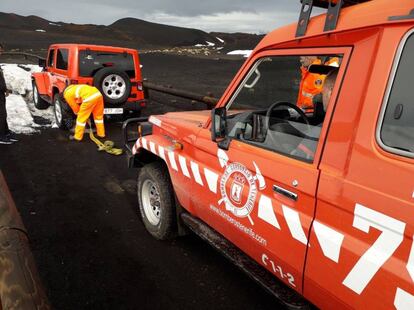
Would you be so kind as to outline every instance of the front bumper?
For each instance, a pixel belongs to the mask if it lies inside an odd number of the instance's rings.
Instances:
[[[127,158],[128,167],[131,168],[136,167],[136,154],[133,154],[133,146],[140,137],[152,134],[152,124],[148,122],[148,117],[142,117],[140,118],[134,118],[126,120],[123,124],[122,128],[124,143],[124,147]]]

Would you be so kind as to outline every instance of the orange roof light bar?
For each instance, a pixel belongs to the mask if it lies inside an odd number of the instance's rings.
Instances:
[[[296,37],[300,37],[305,36],[311,15],[313,7],[325,8],[328,10],[324,29],[325,32],[335,30],[337,25],[340,13],[342,7],[345,7],[367,2],[372,0],[301,0],[302,6],[297,29]]]

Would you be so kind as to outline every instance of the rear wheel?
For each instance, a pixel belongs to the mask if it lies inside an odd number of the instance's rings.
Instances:
[[[162,240],[170,239],[176,236],[177,232],[175,198],[172,186],[166,166],[160,162],[154,162],[143,167],[140,171],[138,177],[138,184],[137,188],[138,192],[138,198],[140,213],[146,229],[151,235],[157,239]]]
[[[63,130],[69,130],[73,127],[74,123],[74,115],[70,108],[67,104],[68,103],[64,102],[60,99],[58,94],[57,93],[54,97],[54,109],[55,121],[58,127]]]
[[[34,106],[38,109],[41,110],[47,109],[49,107],[49,103],[41,98],[35,81],[32,81],[33,95]]]

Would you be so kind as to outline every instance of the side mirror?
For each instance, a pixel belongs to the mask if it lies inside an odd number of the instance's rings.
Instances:
[[[46,59],[42,59],[40,57],[38,63],[41,68],[45,68],[46,66]]]
[[[219,139],[224,139],[226,136],[226,112],[227,112],[225,107],[219,107],[221,108],[216,108],[212,109],[212,119],[211,134],[212,140],[217,143]]]

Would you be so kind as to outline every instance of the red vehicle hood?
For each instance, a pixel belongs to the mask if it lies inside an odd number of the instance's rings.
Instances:
[[[167,113],[163,115],[151,116],[149,121],[156,126],[159,127],[173,137],[177,139],[181,139],[186,140],[189,142],[193,140],[197,134],[205,125],[210,118],[211,113],[210,109],[205,111],[198,111],[176,112]]]

